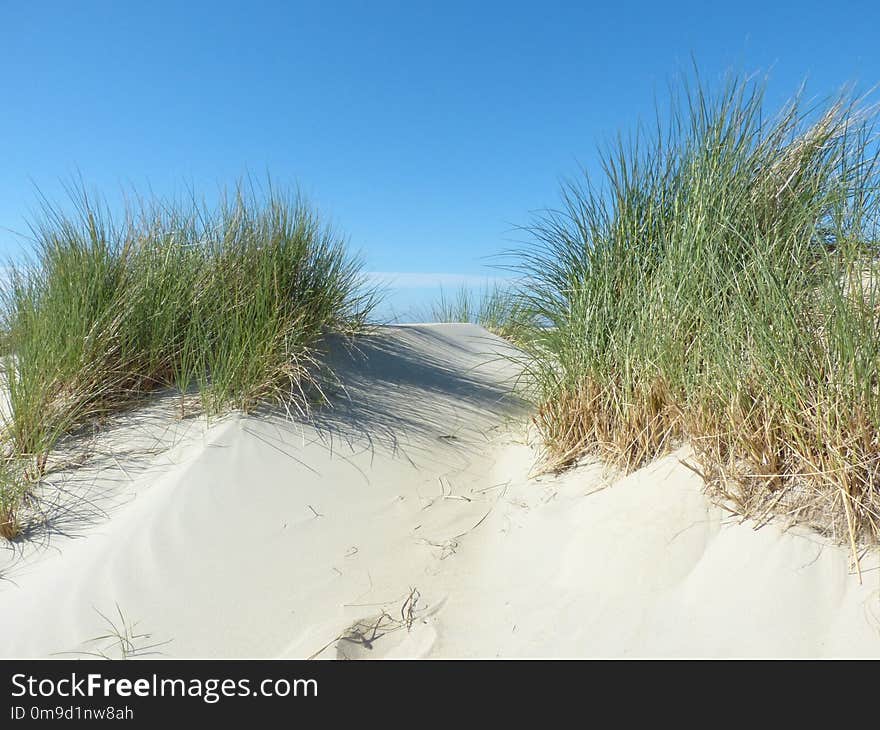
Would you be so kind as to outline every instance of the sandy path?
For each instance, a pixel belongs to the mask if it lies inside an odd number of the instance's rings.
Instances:
[[[164,644],[159,649],[168,656],[301,656],[313,653],[372,607],[346,606],[397,597],[436,563],[448,539],[472,526],[485,514],[491,493],[466,500],[451,498],[490,484],[513,370],[491,354],[502,344],[477,327],[394,327],[360,341],[361,353],[335,363],[347,392],[310,427],[270,414],[230,417],[206,430],[199,421],[176,422],[165,408],[126,422],[101,442],[101,448],[114,456],[99,459],[100,464],[50,478],[73,495],[56,509],[50,534],[38,534],[19,552],[6,551],[0,586],[0,655],[23,656],[102,650],[111,642],[88,642],[108,630],[98,611],[114,619],[117,604],[136,631],[151,634],[136,645]],[[158,454],[143,455],[158,440]]]
[[[110,640],[91,641],[109,629],[99,612],[140,634],[133,647],[170,656],[378,657],[383,656],[880,655],[880,568],[867,559],[862,586],[851,573],[846,551],[808,537],[736,524],[704,500],[696,477],[672,456],[609,487],[596,467],[581,467],[559,477],[527,478],[535,456],[520,437],[523,410],[509,394],[516,369],[496,356],[506,345],[476,326],[422,325],[386,328],[360,341],[361,354],[339,357],[335,366],[348,394],[307,427],[270,414],[230,417],[207,428],[198,419],[174,420],[172,403],[164,403],[127,420],[100,441],[91,466],[52,477],[67,494],[50,513],[50,527],[0,561],[0,656],[30,656],[99,651],[118,656]]]

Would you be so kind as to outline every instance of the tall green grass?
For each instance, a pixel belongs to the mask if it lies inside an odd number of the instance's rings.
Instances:
[[[6,467],[0,487],[2,533],[14,534],[22,485],[41,479],[50,453],[62,437],[137,403],[157,388],[177,388],[181,394],[181,415],[185,415],[184,393],[195,389],[208,416],[233,408],[247,410],[267,400],[304,411],[320,394],[321,342],[329,332],[353,333],[363,327],[374,303],[374,292],[364,283],[359,261],[347,252],[345,240],[299,197],[276,189],[240,184],[213,208],[192,202],[141,200],[129,205],[118,220],[82,189],[73,190],[68,208],[46,205],[32,231],[36,249],[30,262],[13,266],[4,292],[2,313],[7,352],[3,360],[9,402],[1,433]]]
[[[548,465],[559,468],[590,452],[633,469],[685,441],[693,445],[705,481],[745,515],[787,514],[851,542],[880,540],[880,316],[878,209],[878,148],[875,135],[876,109],[845,96],[819,105],[797,97],[775,113],[767,113],[762,84],[730,77],[718,91],[699,81],[684,81],[667,108],[657,110],[657,124],[620,138],[601,155],[601,175],[564,184],[560,209],[538,215],[530,227],[533,244],[514,254],[527,286],[524,296],[534,317],[547,324],[531,342],[528,375],[540,404],[536,422],[546,442]]]

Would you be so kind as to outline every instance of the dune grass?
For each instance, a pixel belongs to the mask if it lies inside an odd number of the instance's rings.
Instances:
[[[430,319],[435,322],[466,323],[478,324],[494,334],[514,342],[531,332],[527,308],[522,304],[516,287],[512,284],[505,285],[497,283],[478,289],[462,286],[449,294],[441,289],[440,298],[431,306]]]
[[[528,377],[539,403],[536,421],[546,445],[548,466],[558,469],[591,452],[631,470],[686,441],[694,447],[697,467],[711,488],[741,513],[761,518],[779,513],[804,521],[850,544],[880,541],[880,299],[878,259],[878,150],[874,129],[876,110],[846,96],[823,103],[806,103],[800,94],[776,114],[766,112],[762,83],[731,77],[717,91],[698,80],[684,82],[672,95],[669,108],[658,109],[657,122],[611,144],[602,155],[602,176],[565,183],[560,209],[539,214],[528,228],[532,243],[513,255],[528,285],[523,295],[534,317],[549,324],[531,341]]]
[[[3,420],[4,469],[0,483],[0,534],[10,537],[15,534],[24,485],[40,480],[50,453],[62,437],[136,404],[154,390],[171,388],[181,392],[181,416],[185,415],[184,393],[197,390],[203,412],[210,416],[231,409],[248,410],[268,400],[303,412],[320,396],[320,345],[326,333],[353,333],[363,327],[374,303],[374,292],[364,285],[359,261],[348,254],[344,240],[297,195],[241,183],[213,209],[197,203],[142,200],[128,206],[119,220],[81,189],[73,189],[67,211],[47,203],[32,231],[36,250],[30,262],[13,266],[3,296],[3,326],[8,354],[3,358],[9,404]]]

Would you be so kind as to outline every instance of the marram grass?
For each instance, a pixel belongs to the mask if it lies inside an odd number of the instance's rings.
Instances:
[[[556,469],[592,452],[631,470],[684,442],[692,444],[707,485],[742,513],[761,519],[777,514],[805,522],[853,546],[880,541],[880,237],[878,233],[878,148],[874,130],[877,111],[847,97],[819,106],[796,98],[775,114],[767,113],[761,85],[732,78],[718,93],[688,82],[658,116],[657,126],[620,139],[602,155],[602,176],[564,185],[560,209],[539,215],[529,228],[533,244],[513,254],[527,284],[522,295],[534,320],[547,324],[529,342],[528,378],[540,406],[535,421],[545,441],[548,466]]]
[[[12,267],[3,296],[4,369],[8,400],[2,426],[3,465],[0,471],[0,536],[13,537],[21,526],[19,511],[29,487],[43,476],[48,456],[61,438],[135,404],[156,389],[177,389],[185,410],[184,394],[195,389],[207,416],[235,408],[246,410],[269,400],[304,412],[320,396],[321,342],[327,333],[353,333],[364,326],[375,299],[362,277],[359,261],[348,253],[344,240],[299,197],[270,188],[262,192],[249,185],[239,185],[213,209],[193,203],[140,200],[115,221],[105,207],[80,190],[72,193],[72,214],[47,204],[33,230],[36,252],[29,263]]]
[[[522,305],[517,287],[514,283],[506,284],[495,283],[479,289],[462,286],[450,293],[441,290],[439,299],[431,305],[430,319],[435,322],[478,324],[490,332],[513,342],[517,342],[532,330],[528,316],[528,310]]]

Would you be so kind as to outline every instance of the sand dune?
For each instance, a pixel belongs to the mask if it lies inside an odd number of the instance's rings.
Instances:
[[[464,324],[387,327],[359,340],[359,352],[338,355],[334,364],[340,379],[328,407],[307,425],[271,412],[231,416],[207,426],[198,418],[177,419],[174,397],[125,419],[94,442],[88,466],[51,473],[46,526],[4,553],[0,565],[0,656],[121,654],[107,630],[134,633],[127,653],[179,657],[253,657],[778,656],[880,655],[880,569],[873,555],[863,561],[863,583],[852,574],[848,552],[809,534],[784,533],[772,524],[756,532],[705,501],[697,476],[680,464],[684,451],[616,482],[595,466],[582,466],[559,476],[529,477],[536,455],[525,438],[526,409],[510,392],[517,369],[501,356],[508,346],[479,327]]]

